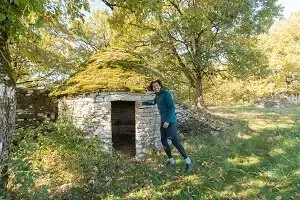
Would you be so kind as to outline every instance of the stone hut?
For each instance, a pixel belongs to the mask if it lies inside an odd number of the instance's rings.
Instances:
[[[143,65],[141,61],[126,53],[114,52],[101,52],[89,58],[75,75],[71,76],[67,81],[50,94],[58,99],[58,117],[70,120],[76,127],[80,128],[90,136],[97,136],[101,141],[103,149],[107,151],[116,150],[124,152],[133,156],[141,157],[150,147],[161,148],[159,128],[160,117],[156,106],[143,106],[137,108],[135,102],[139,101],[152,100],[154,97],[154,93],[147,90],[149,83],[156,77],[144,75],[151,73]]]

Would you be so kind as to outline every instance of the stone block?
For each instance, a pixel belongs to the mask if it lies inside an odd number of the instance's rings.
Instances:
[[[141,99],[143,101],[153,100],[155,98],[155,94],[152,95],[142,96]]]
[[[114,94],[115,93],[107,95],[104,97],[104,101],[137,101],[141,100],[141,96],[129,94],[127,93],[116,93]]]

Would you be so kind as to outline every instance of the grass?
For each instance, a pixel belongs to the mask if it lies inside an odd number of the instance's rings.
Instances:
[[[186,150],[196,162],[195,170],[187,176],[184,172],[184,163],[179,154],[173,149],[177,164],[175,169],[165,169],[164,164],[166,157],[162,151],[152,151],[142,160],[129,159],[115,152],[110,155],[103,154],[99,149],[97,141],[84,139],[82,133],[68,124],[47,125],[37,130],[25,130],[20,134],[26,134],[26,138],[14,150],[11,157],[11,171],[10,189],[14,199],[153,199],[278,199],[300,199],[300,107],[284,109],[262,109],[251,106],[211,107],[211,114],[226,123],[229,128],[215,137],[208,134],[186,133],[181,133],[181,137]]]

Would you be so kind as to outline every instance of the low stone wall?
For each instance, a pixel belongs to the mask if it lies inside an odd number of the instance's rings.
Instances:
[[[257,107],[264,108],[283,108],[288,107],[299,106],[300,104],[300,96],[296,95],[288,96],[286,96],[282,94],[283,95],[278,95],[264,99],[261,99],[255,102],[255,104]]]
[[[74,97],[64,97],[59,100],[58,108],[59,112],[59,117],[69,120],[77,127],[80,128],[90,136],[98,136],[103,144],[104,151],[112,151],[112,136],[111,113],[111,101],[139,101],[152,100],[155,96],[151,93],[140,94],[128,93],[110,92],[108,93],[95,93],[86,95],[82,95]],[[135,108],[135,117],[136,151],[136,156],[140,157],[151,147],[161,148],[159,127],[160,123],[160,119],[158,110],[156,106],[142,106],[139,108]]]
[[[291,95],[293,96],[289,96],[287,97],[288,101],[295,105],[300,105],[300,95]]]
[[[44,121],[49,120],[56,121],[58,109],[57,105],[58,103],[48,96],[49,91],[45,90],[29,90],[21,88],[17,88],[16,91],[17,106],[16,115],[16,128],[21,128],[36,127]]]
[[[178,123],[184,123],[189,120],[190,120],[190,119],[193,115],[193,114],[189,109],[185,107],[180,105],[181,104],[176,103],[175,106],[175,110],[176,118]]]

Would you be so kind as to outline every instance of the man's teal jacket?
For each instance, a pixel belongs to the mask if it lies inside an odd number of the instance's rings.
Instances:
[[[175,108],[173,101],[172,95],[168,91],[163,88],[160,89],[160,90],[156,95],[154,99],[155,100],[145,101],[141,103],[144,105],[153,105],[157,104],[160,114],[161,118],[161,122],[176,123]]]

